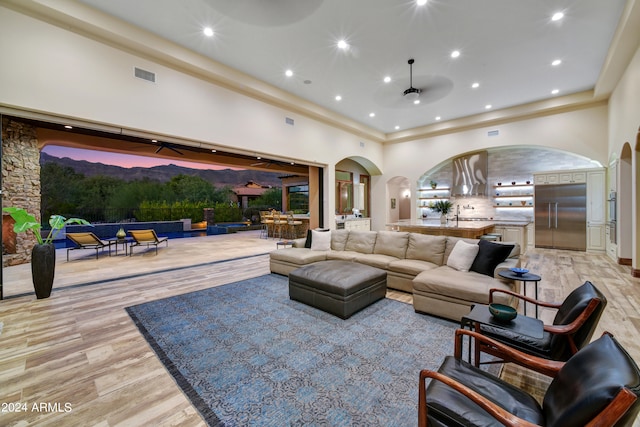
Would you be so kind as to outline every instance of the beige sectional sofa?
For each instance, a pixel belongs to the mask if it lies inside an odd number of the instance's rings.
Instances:
[[[520,266],[520,249],[518,244],[510,243],[515,246],[506,260],[497,265],[492,276],[471,271],[460,271],[447,265],[451,252],[459,240],[476,244],[478,240],[404,232],[384,231],[365,231],[331,230],[330,250],[316,250],[304,247],[306,239],[296,239],[292,248],[278,249],[270,253],[270,268],[273,273],[288,275],[290,271],[310,263],[327,260],[348,260],[387,270],[387,287],[413,293],[413,304],[416,311],[435,315],[457,321],[470,311],[470,307],[476,303],[488,304],[490,288],[501,288],[519,292],[519,283],[503,279],[498,276],[499,271]],[[515,306],[518,301],[503,294],[497,294],[503,297],[498,302]]]

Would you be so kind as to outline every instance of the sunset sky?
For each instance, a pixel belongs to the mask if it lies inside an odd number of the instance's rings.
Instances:
[[[118,166],[126,168],[137,167],[149,167],[173,164],[179,166],[197,169],[207,169],[211,170],[230,169],[237,169],[223,166],[182,161],[171,159],[163,159],[159,158],[115,153],[58,146],[48,145],[42,151],[52,156],[61,158],[66,157],[76,160],[85,160],[91,162]]]

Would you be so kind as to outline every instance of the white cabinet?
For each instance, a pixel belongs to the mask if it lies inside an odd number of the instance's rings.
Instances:
[[[519,244],[521,253],[526,252],[527,248],[527,231],[526,227],[520,226],[498,225],[494,227],[494,233],[497,233],[501,235],[501,240],[504,242],[515,242]]]
[[[573,183],[585,183],[587,179],[587,171],[563,171],[561,172],[550,172],[538,174],[534,174],[534,183],[537,185],[566,184]]]
[[[533,223],[529,223],[526,228],[527,244],[527,248],[532,250],[535,246],[535,224]]]
[[[558,182],[559,177],[557,173],[551,173],[547,174],[535,174],[534,177],[534,184],[539,185],[553,184],[557,184]]]
[[[558,183],[562,184],[569,183],[585,183],[587,179],[587,172],[562,172],[558,174]]]
[[[360,218],[358,219],[349,219],[344,222],[344,229],[348,230],[369,231],[371,227],[370,224],[370,218]]]
[[[606,249],[606,217],[605,202],[606,198],[605,193],[605,170],[588,171],[586,175],[587,189],[587,250],[604,252]]]

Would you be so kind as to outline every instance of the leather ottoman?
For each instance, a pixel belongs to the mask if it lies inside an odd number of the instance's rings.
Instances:
[[[356,312],[385,297],[386,293],[386,271],[373,267],[349,261],[330,260],[313,263],[296,269],[289,273],[289,291],[290,299],[298,301],[332,314],[344,319],[348,318]]]

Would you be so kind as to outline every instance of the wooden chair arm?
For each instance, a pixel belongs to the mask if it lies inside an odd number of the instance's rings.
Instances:
[[[514,291],[496,288],[491,288],[490,293],[489,302],[492,303],[493,301],[493,293],[504,293],[520,299],[525,301],[539,306],[557,309],[561,306],[561,303],[547,302],[539,300],[514,292]]]
[[[555,377],[560,369],[564,364],[564,362],[551,360],[528,354],[502,343],[480,333],[464,329],[457,329],[455,332],[455,343],[454,356],[460,360],[462,357],[462,335],[466,335],[475,339],[476,346],[480,344],[491,347],[497,350],[505,356],[527,368],[551,377]]]
[[[627,388],[626,387],[621,389],[613,400],[592,420],[585,427],[606,427],[615,425],[620,418],[624,415],[637,399],[636,395]]]
[[[488,399],[457,381],[437,372],[428,370],[420,370],[420,377],[419,402],[419,427],[427,427],[426,386],[426,379],[429,378],[440,381],[467,397],[505,426],[524,427],[533,427],[538,425],[522,419],[508,412]]]

